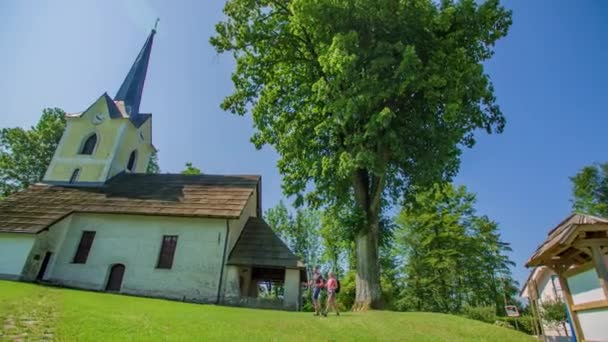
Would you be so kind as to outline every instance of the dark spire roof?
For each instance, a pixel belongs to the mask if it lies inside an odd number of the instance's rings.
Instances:
[[[123,101],[130,117],[133,119],[139,114],[139,109],[145,80],[149,61],[154,37],[156,30],[152,29],[150,34],[120,88],[114,99],[116,101]]]

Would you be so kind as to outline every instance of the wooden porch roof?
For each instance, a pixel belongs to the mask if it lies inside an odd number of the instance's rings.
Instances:
[[[604,242],[608,246],[608,219],[585,214],[573,213],[549,232],[547,238],[537,249],[527,262],[525,266],[530,267],[543,265],[552,266],[552,264],[559,263],[572,265],[577,264],[582,264],[591,260],[591,256],[584,248],[580,248],[581,243],[594,241],[600,243]]]
[[[227,264],[234,265],[264,267],[293,268],[304,269],[305,266],[290,250],[263,219],[255,217],[250,217],[247,222],[228,259]]]

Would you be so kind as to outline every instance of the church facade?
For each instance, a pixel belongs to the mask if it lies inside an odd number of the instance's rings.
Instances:
[[[152,141],[152,114],[140,113],[139,108],[155,33],[153,29],[115,97],[103,93],[85,112],[66,115],[66,128],[42,182],[0,201],[0,278],[44,282],[68,287],[197,302],[292,309],[300,308],[301,284],[305,277],[304,266],[275,234],[262,218],[261,199],[261,177],[254,175],[209,175],[145,174],[150,157],[155,150]],[[261,295],[276,285],[282,290],[270,298]]]

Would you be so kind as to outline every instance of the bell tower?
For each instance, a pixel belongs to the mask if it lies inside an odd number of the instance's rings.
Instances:
[[[156,27],[151,32],[113,100],[106,92],[83,112],[66,115],[66,127],[42,182],[66,185],[91,186],[100,185],[117,174],[123,172],[142,173],[146,171],[150,156],[155,150],[151,141],[152,125],[152,114],[140,113],[139,110],[154,37],[156,32]]]

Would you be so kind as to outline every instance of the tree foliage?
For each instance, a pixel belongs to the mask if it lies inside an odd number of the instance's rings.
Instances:
[[[201,170],[198,168],[194,166],[192,162],[187,162],[185,165],[186,168],[182,171],[181,170],[181,174],[186,175],[198,175],[202,174]]]
[[[28,130],[19,127],[13,128],[4,128],[0,130],[0,197],[6,196],[37,182],[42,180],[65,128],[65,112],[58,108],[45,108],[37,124]]]
[[[573,209],[578,212],[605,217],[608,217],[608,163],[586,166],[579,171],[575,176],[570,178],[573,184],[572,198]]]
[[[320,223],[319,215],[315,210],[300,208],[295,211],[295,215],[290,212],[281,200],[278,205],[267,210],[265,214],[265,218],[268,223],[294,254],[300,258],[309,268],[319,264],[321,260],[322,247],[319,233]]]
[[[418,193],[413,201],[404,208],[397,220],[399,226],[394,246],[403,278],[403,291],[399,299],[398,306],[401,310],[433,311],[455,313],[462,312],[465,307],[493,306],[495,313],[501,313],[506,300],[511,305],[515,303],[514,298],[517,294],[517,285],[511,276],[510,267],[515,265],[506,254],[511,251],[509,245],[501,240],[497,224],[485,216],[477,216],[475,209],[475,196],[467,192],[465,187],[455,187],[450,184],[442,184]]]
[[[217,34],[210,41],[218,52],[231,52],[236,60],[236,68],[233,74],[234,92],[223,100],[222,108],[240,115],[252,111],[256,131],[251,141],[259,148],[266,144],[272,145],[281,156],[278,165],[283,178],[283,189],[287,195],[296,195],[298,205],[305,199],[314,206],[353,208],[349,220],[356,220],[349,233],[356,245],[357,279],[357,303],[361,308],[381,306],[378,244],[382,235],[380,221],[383,206],[391,201],[399,201],[415,186],[451,178],[457,171],[462,146],[473,147],[475,129],[482,128],[490,132],[502,132],[505,120],[497,104],[489,77],[484,71],[482,62],[490,58],[495,42],[506,34],[511,22],[510,12],[501,7],[498,0],[491,0],[478,4],[473,0],[452,1],[408,0],[228,0],[223,11],[227,17],[215,26]]]
[[[150,156],[150,157],[148,165],[146,171],[147,174],[155,174],[160,173],[160,170],[158,158],[158,152],[154,150]]]

